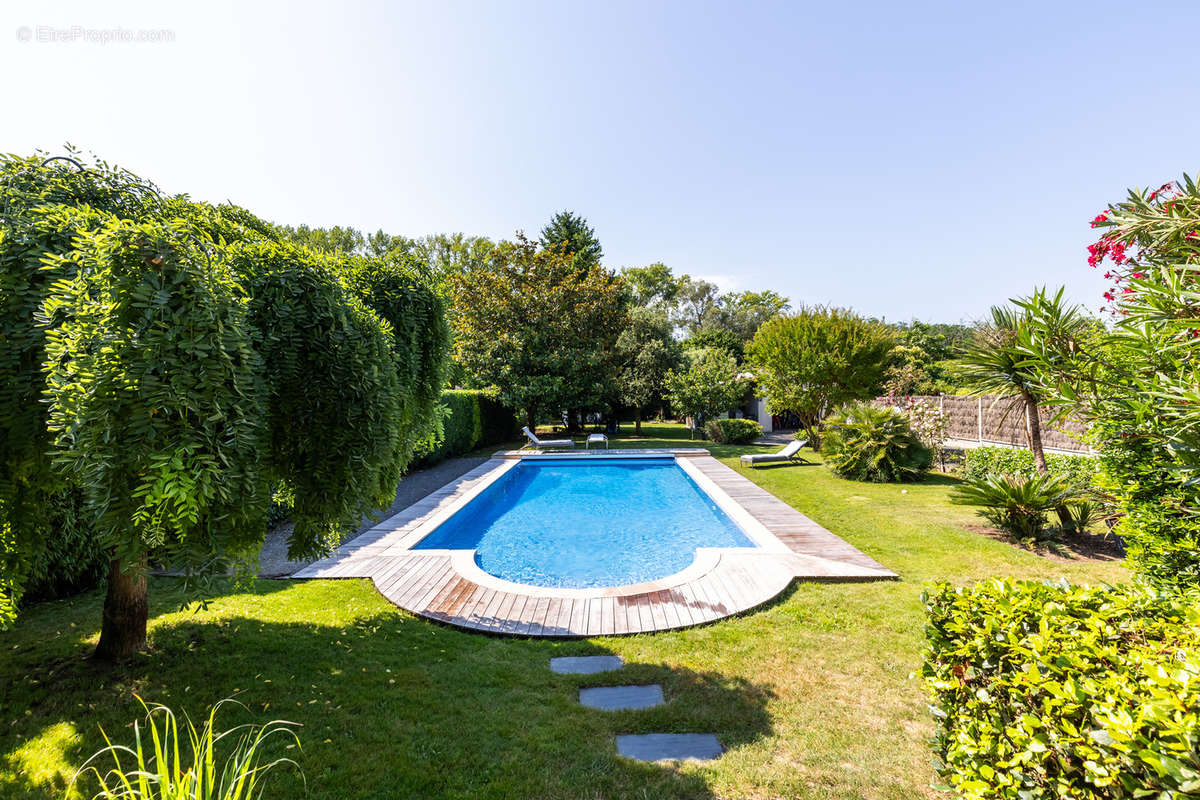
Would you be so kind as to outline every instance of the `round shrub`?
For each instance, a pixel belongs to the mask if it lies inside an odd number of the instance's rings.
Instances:
[[[913,432],[905,416],[894,409],[875,406],[869,403],[855,403],[846,406],[826,418],[823,427],[820,450],[835,473],[842,477],[854,480],[883,483],[919,480],[933,465],[933,453]]]
[[[763,436],[763,426],[756,421],[745,419],[712,419],[707,422],[705,428],[707,437],[712,441],[723,444],[748,444]]]
[[[923,675],[936,723],[935,747],[943,776],[957,796],[970,800],[1123,800],[1127,798],[1195,798],[1200,786],[1200,613],[1196,596],[1162,593],[1141,586],[1093,587],[991,579],[969,588],[934,585],[923,595],[928,617]]]

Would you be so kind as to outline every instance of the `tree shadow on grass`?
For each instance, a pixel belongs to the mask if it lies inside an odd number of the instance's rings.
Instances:
[[[259,616],[229,615],[216,620],[179,618],[153,628],[153,649],[124,666],[106,670],[82,657],[68,658],[31,648],[7,668],[0,703],[6,727],[0,751],[0,797],[58,797],[73,769],[103,745],[97,726],[103,726],[115,743],[132,744],[130,724],[142,714],[133,694],[187,712],[199,723],[210,705],[234,695],[247,709],[231,711],[222,726],[282,718],[300,723],[301,751],[270,752],[299,760],[311,798],[562,797],[712,798],[704,769],[634,762],[616,756],[614,736],[625,733],[715,733],[726,748],[742,747],[771,732],[769,687],[740,677],[648,664],[630,664],[618,672],[589,676],[553,674],[548,668],[551,656],[612,652],[593,641],[499,638],[450,629],[397,612],[375,610],[334,625],[318,609],[312,622],[273,622]],[[578,704],[581,686],[661,683],[667,703],[641,711],[601,712]],[[300,796],[304,785],[296,772],[282,771],[274,776],[267,795]],[[263,595],[280,591],[269,582],[259,582]],[[14,682],[10,669],[26,678]]]

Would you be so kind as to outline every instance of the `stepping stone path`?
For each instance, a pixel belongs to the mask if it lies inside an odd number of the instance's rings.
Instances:
[[[551,671],[560,674],[591,674],[617,670],[623,667],[623,660],[618,656],[590,656],[588,657],[561,657],[551,658],[550,663]]]
[[[649,734],[617,736],[617,752],[622,756],[641,761],[663,761],[690,760],[707,761],[719,757],[722,753],[722,747],[714,734]]]
[[[579,698],[581,705],[602,710],[624,710],[649,708],[663,703],[663,693],[660,685],[646,685],[644,686],[625,686],[585,688],[580,690]]]
[[[688,760],[705,761],[712,760],[722,755],[723,749],[715,734],[645,734],[616,736],[618,755],[635,760],[652,762]],[[656,684],[584,688],[580,690],[579,698],[582,705],[601,710],[634,710],[654,707],[664,702],[661,686]],[[620,656],[591,656],[587,657],[559,657],[550,659],[551,671],[560,674],[593,674],[618,670],[624,666]]]

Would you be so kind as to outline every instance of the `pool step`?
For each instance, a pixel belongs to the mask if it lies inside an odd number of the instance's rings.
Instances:
[[[644,709],[660,705],[664,702],[662,687],[658,685],[632,685],[628,686],[597,687],[580,689],[579,702],[586,707],[608,711]]]
[[[592,674],[618,670],[623,667],[623,662],[620,656],[556,657],[550,659],[550,671],[560,674]]]
[[[666,761],[710,761],[720,756],[724,750],[714,734],[647,734],[616,736],[618,755],[635,760],[651,762]]]

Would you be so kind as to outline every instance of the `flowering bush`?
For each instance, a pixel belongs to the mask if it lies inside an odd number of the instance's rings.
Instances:
[[[950,417],[933,403],[923,398],[890,395],[880,400],[881,404],[896,408],[907,420],[910,428],[924,446],[932,451],[935,461],[940,461],[944,445],[949,437]]]
[[[1127,542],[1129,559],[1135,570],[1158,585],[1200,585],[1200,413],[1200,367],[1194,341],[1200,332],[1200,185],[1186,176],[1154,191],[1136,190],[1094,218],[1091,226],[1104,230],[1100,239],[1088,248],[1092,267],[1109,262],[1107,275],[1114,283],[1104,296],[1113,322],[1109,329],[1072,330],[1078,311],[1063,305],[1060,296],[1041,291],[1021,302],[1034,319],[1020,342],[1051,404],[1088,422],[1101,465],[1101,488],[1113,497],[1123,515],[1116,532]]]

